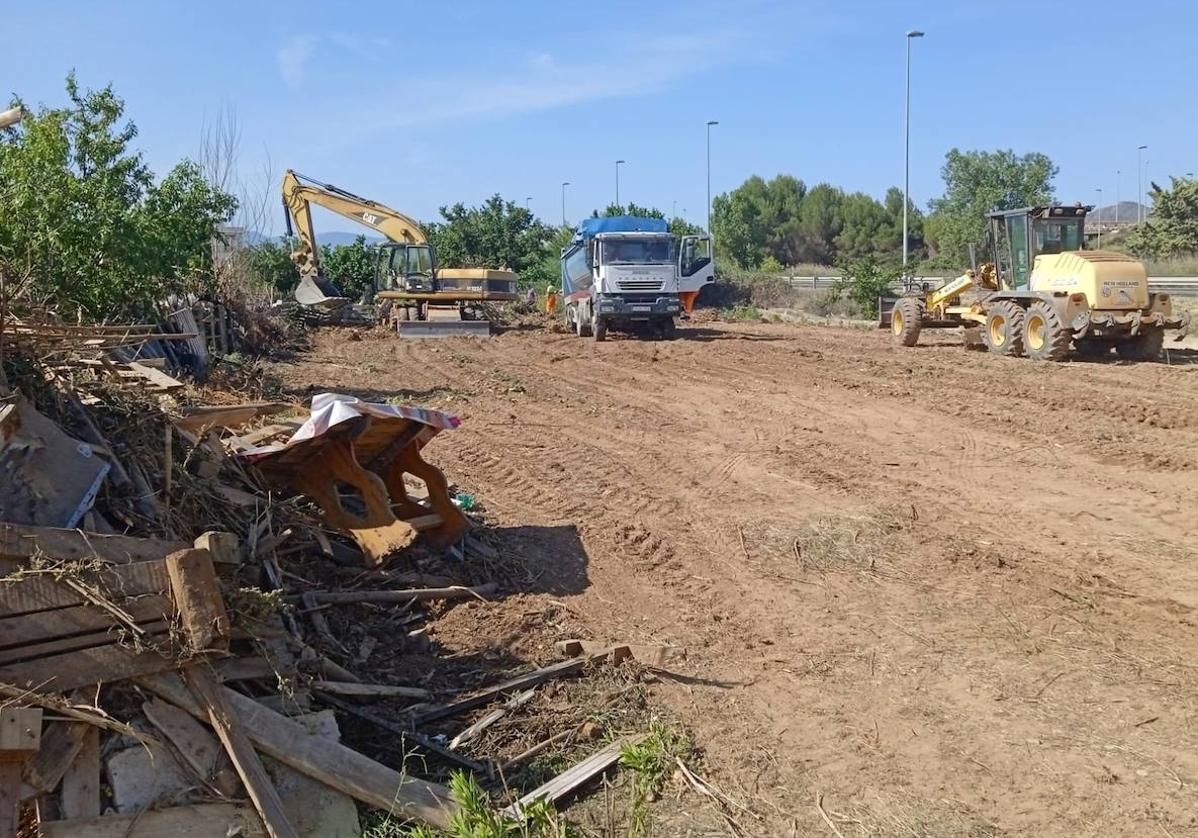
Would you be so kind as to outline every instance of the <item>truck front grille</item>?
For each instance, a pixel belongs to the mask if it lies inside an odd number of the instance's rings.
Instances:
[[[622,280],[617,282],[618,288],[622,291],[648,292],[661,290],[663,285],[662,281],[658,280]]]

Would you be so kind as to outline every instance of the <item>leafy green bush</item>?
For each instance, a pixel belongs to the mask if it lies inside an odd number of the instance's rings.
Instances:
[[[185,159],[156,182],[140,152],[131,147],[138,129],[124,118],[125,105],[110,86],[98,91],[81,91],[72,73],[66,80],[67,106],[29,112],[20,124],[0,131],[0,269],[16,276],[29,276],[28,304],[52,306],[67,316],[81,315],[84,319],[116,319],[144,316],[169,293],[196,289],[197,282],[211,281],[211,244],[219,225],[231,219],[238,200],[207,182],[196,163]]]
[[[862,316],[876,317],[878,313],[878,298],[893,293],[890,286],[901,277],[901,273],[898,269],[885,267],[872,257],[866,257],[845,266],[845,275],[836,285],[834,290],[847,296],[855,305]]]

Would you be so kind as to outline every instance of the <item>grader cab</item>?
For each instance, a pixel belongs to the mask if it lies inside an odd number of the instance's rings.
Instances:
[[[991,262],[934,288],[910,292],[884,307],[880,325],[890,329],[898,343],[915,346],[923,329],[964,327],[966,342],[986,347],[994,354],[1054,361],[1066,360],[1071,350],[1088,357],[1104,357],[1114,350],[1122,359],[1151,360],[1160,354],[1166,329],[1187,329],[1188,314],[1174,315],[1169,294],[1150,292],[1143,264],[1122,253],[1084,250],[1084,223],[1089,207],[1079,206],[1045,206],[993,212],[988,217]]]

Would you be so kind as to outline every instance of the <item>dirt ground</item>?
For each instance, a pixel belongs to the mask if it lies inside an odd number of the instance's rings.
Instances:
[[[434,440],[427,455],[486,506],[500,549],[524,563],[527,583],[508,602],[515,615],[558,601],[595,640],[669,644],[677,654],[653,692],[695,735],[706,777],[753,812],[736,818],[753,835],[1198,835],[1198,520],[1198,351],[1174,351],[1169,364],[1072,363],[1049,365],[964,352],[950,334],[904,350],[877,332],[807,326],[695,323],[671,343],[617,338],[602,344],[535,327],[511,331],[489,340],[405,341],[381,332],[322,331],[311,352],[271,367],[297,395],[332,390],[379,400],[405,400],[456,412],[464,425]],[[518,632],[501,639],[512,619],[495,636],[523,655]],[[668,820],[671,832],[688,833],[685,811]],[[697,811],[705,805],[691,794],[683,803]]]

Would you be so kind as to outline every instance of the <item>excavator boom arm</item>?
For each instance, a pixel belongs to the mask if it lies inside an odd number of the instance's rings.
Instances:
[[[390,241],[409,244],[427,244],[427,238],[417,222],[399,211],[328,184],[323,184],[299,174],[292,170],[286,170],[282,185],[283,201],[299,239],[299,247],[293,257],[304,274],[317,273],[319,268],[315,232],[311,216],[311,205],[315,204],[380,232]]]

